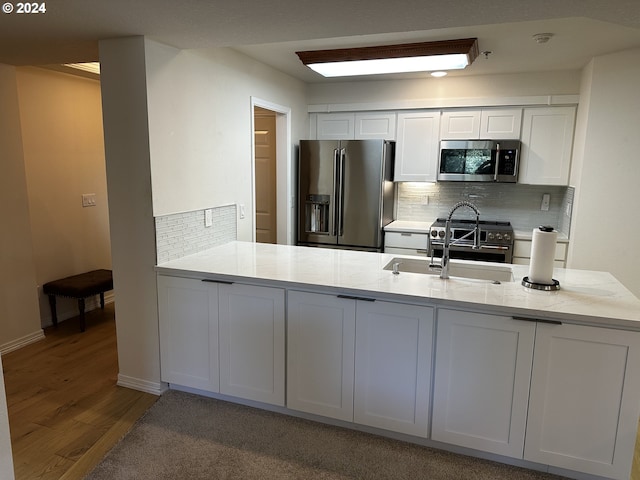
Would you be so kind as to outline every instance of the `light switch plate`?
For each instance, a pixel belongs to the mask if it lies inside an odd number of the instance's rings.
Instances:
[[[96,206],[96,195],[95,193],[92,193],[88,194],[82,194],[82,206],[85,207],[89,207]]]

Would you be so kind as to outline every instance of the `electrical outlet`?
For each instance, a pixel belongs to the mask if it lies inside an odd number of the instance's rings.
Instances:
[[[565,212],[566,216],[571,217],[572,211],[572,202],[568,202],[566,206],[566,208]]]
[[[96,206],[96,195],[95,193],[92,193],[88,194],[82,194],[82,205],[83,207],[87,207]]]
[[[213,218],[212,220],[213,213],[212,209],[205,209],[205,227],[211,227],[213,223]]]
[[[550,200],[550,194],[543,194],[542,201],[541,205],[540,210],[544,211],[548,211],[549,210]]]
[[[429,196],[427,195],[422,195],[421,200],[421,204],[424,205],[428,205],[429,203]]]

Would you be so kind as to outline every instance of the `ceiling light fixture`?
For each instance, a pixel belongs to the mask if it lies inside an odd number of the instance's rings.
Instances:
[[[456,69],[463,69],[472,63],[478,55],[477,38],[381,46],[295,52],[301,61],[310,68],[326,77],[433,71],[438,71]]]
[[[447,72],[443,71],[433,71],[435,72],[431,72],[431,76],[436,77],[443,77],[447,75]]]

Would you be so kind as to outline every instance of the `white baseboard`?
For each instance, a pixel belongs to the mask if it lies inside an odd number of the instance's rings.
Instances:
[[[161,382],[153,382],[128,376],[120,374],[118,374],[118,378],[117,385],[120,386],[160,396],[166,391],[168,390],[168,384]]]
[[[25,346],[36,342],[45,338],[44,331],[40,329],[32,333],[17,339],[13,340],[2,345],[0,345],[0,355],[8,353],[12,351],[17,350]]]

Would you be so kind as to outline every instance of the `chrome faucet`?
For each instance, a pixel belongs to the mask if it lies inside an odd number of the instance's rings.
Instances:
[[[462,201],[454,205],[454,206],[450,211],[447,218],[445,226],[445,234],[441,264],[440,279],[449,279],[450,246],[474,234],[474,244],[472,248],[477,249],[480,247],[480,235],[479,220],[480,212],[475,205],[467,201]],[[468,207],[474,211],[476,215],[476,224],[474,229],[458,239],[451,240],[450,233],[451,220],[454,212],[460,208],[465,206]]]

